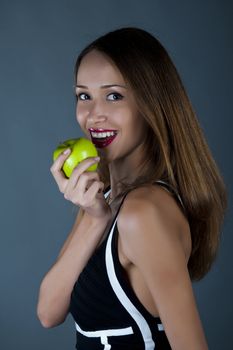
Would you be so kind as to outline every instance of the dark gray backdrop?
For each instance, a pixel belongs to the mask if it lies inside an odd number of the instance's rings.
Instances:
[[[0,176],[1,194],[1,210],[0,281],[1,285],[0,306],[0,348],[4,350],[75,349],[75,328],[70,315],[62,326],[51,329],[43,329],[36,316],[36,306],[40,281],[53,263],[72,225],[75,216],[71,205],[60,194],[49,171],[52,152],[57,143],[68,138],[81,136],[81,132],[75,120],[75,107],[73,93],[73,66],[78,53],[89,41],[110,30],[123,26],[139,26],[155,34],[169,52],[180,74],[202,126],[211,149],[227,185],[230,197],[232,193],[232,65],[232,7],[229,1],[162,1],[122,1],[43,0],[39,1],[25,0],[18,1],[0,0],[0,92],[1,168]],[[230,202],[218,258],[211,272],[199,283],[194,285],[199,310],[211,350],[233,349],[232,313],[232,297],[233,293],[231,267],[232,223]]]

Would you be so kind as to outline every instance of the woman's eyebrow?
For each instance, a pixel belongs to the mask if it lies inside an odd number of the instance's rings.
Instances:
[[[121,87],[126,89],[126,86],[125,85],[117,84],[109,84],[101,86],[101,88],[106,88],[117,87]]]
[[[102,89],[114,87],[119,87],[127,89],[125,88],[128,88],[124,85],[118,84],[105,84],[107,85],[102,85],[101,87]],[[77,88],[81,88],[88,89],[88,87],[84,85],[81,85],[77,84],[76,86]]]

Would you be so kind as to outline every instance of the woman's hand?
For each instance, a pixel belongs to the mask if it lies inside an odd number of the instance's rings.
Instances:
[[[93,171],[90,172],[85,170],[87,169],[96,162],[95,158],[88,158],[80,162],[76,168],[73,171],[69,179],[66,178],[62,170],[62,167],[66,159],[70,155],[70,150],[66,150],[56,159],[50,169],[51,172],[59,188],[60,192],[64,194],[64,198],[81,207],[82,207],[85,212],[89,214],[90,218],[101,220],[109,220],[112,214],[111,208],[107,203],[104,196],[103,191],[104,187],[104,183],[100,181],[99,174]]]

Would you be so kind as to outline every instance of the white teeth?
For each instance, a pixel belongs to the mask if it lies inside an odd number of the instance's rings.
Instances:
[[[92,137],[97,138],[103,138],[115,135],[115,132],[107,132],[99,133],[91,132]]]

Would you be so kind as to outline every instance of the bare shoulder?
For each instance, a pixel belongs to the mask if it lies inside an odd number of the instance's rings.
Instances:
[[[142,235],[144,239],[150,241],[153,235],[153,239],[158,238],[162,235],[162,238],[170,240],[171,242],[175,239],[179,240],[184,251],[187,262],[191,253],[191,240],[190,227],[186,217],[177,203],[173,195],[159,185],[146,185],[133,190],[127,195],[123,203],[118,219],[118,228],[122,243],[122,248],[127,257],[126,249],[124,250],[124,242],[132,239],[138,241],[140,244],[140,237],[135,237],[138,235]],[[135,230],[135,227],[145,228],[142,230]]]
[[[122,206],[122,212],[125,211],[125,212],[137,210],[139,206],[146,205],[150,205],[160,211],[161,215],[164,214],[168,219],[169,217],[184,226],[188,224],[188,222],[182,211],[178,205],[173,195],[161,186],[159,185],[146,185],[133,190],[126,196],[126,197],[124,202]]]

